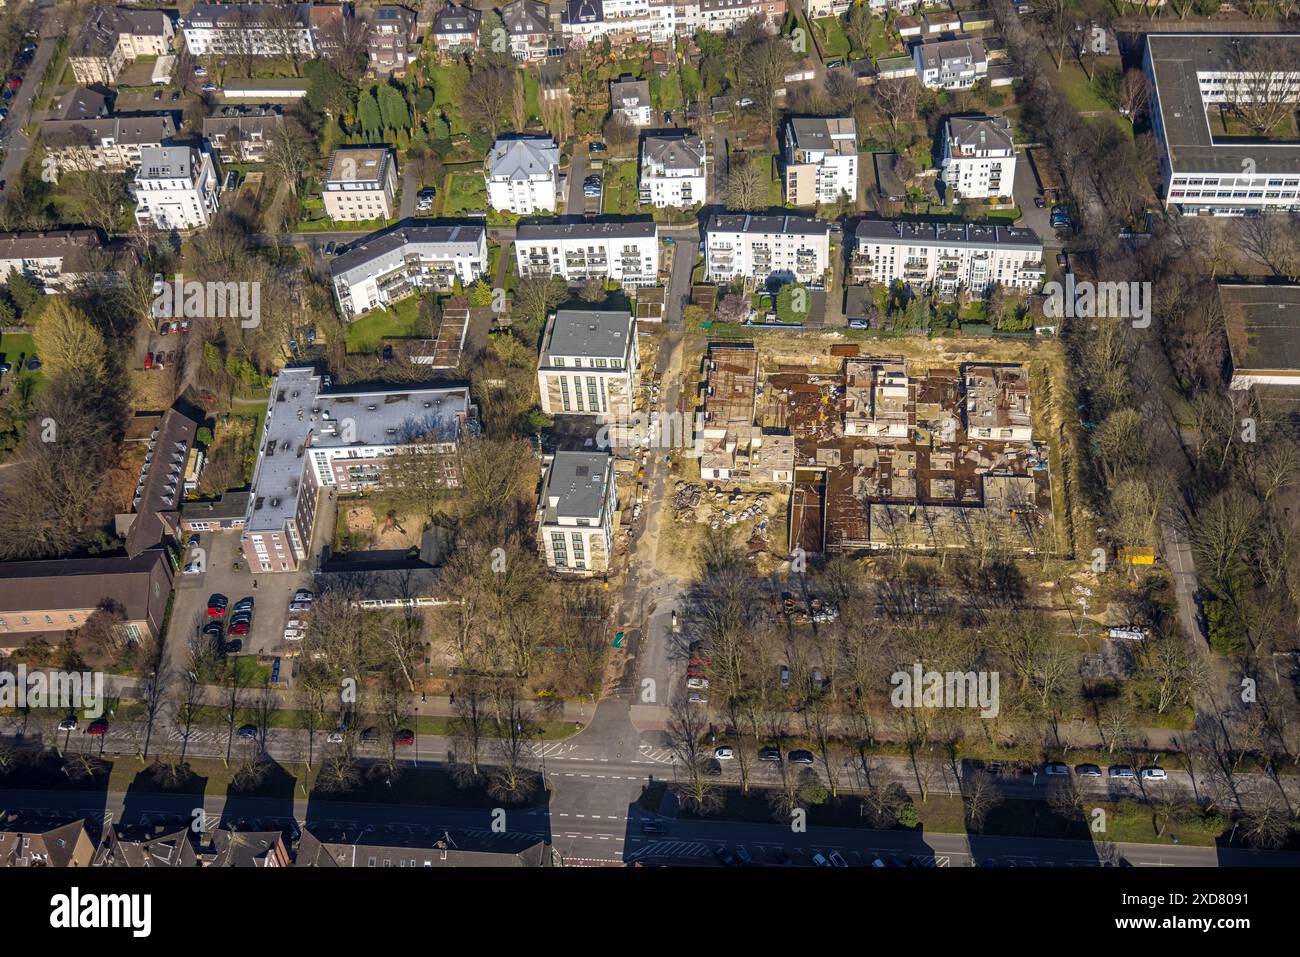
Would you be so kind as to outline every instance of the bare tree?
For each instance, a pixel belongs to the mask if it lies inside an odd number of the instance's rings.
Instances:
[[[1285,46],[1263,38],[1246,37],[1232,38],[1232,51],[1229,57],[1232,70],[1224,79],[1224,100],[1236,116],[1246,124],[1255,135],[1268,135],[1290,114],[1294,112],[1300,100],[1300,75]]]

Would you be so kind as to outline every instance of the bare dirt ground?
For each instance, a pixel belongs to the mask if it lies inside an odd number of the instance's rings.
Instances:
[[[371,507],[343,502],[339,507],[341,520],[349,542],[349,551],[404,549],[419,546],[424,527],[423,520],[414,516],[398,514],[394,516],[377,515]]]

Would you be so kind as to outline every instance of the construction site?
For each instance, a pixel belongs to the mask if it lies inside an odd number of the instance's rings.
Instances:
[[[784,541],[771,541],[771,548],[809,554],[864,549],[1056,551],[1057,546],[1048,445],[1034,431],[1027,366],[1008,362],[963,362],[950,367],[900,355],[857,355],[857,347],[835,347],[836,355],[818,357],[814,365],[777,364],[764,373],[759,350],[751,342],[710,343],[701,361],[700,409],[703,414],[703,440],[699,448],[700,483],[679,482],[673,501],[677,521],[755,525],[751,545],[760,546],[786,495]]]

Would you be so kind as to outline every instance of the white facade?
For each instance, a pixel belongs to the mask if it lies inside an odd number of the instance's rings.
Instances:
[[[950,297],[962,289],[980,297],[993,285],[1029,290],[1037,289],[1044,279],[1043,246],[1038,236],[1030,229],[963,224],[942,224],[876,220],[862,222],[856,231],[855,272],[861,268],[870,282],[885,285],[899,283]]]
[[[455,225],[451,226],[405,226],[375,234],[352,244],[347,251],[330,262],[330,275],[339,309],[346,319],[357,318],[372,309],[401,299],[421,288],[431,288],[447,292],[459,280],[464,287],[486,273],[488,256],[486,230],[481,225]]]
[[[538,379],[542,412],[551,416],[566,414],[593,415],[602,420],[631,417],[639,372],[639,352],[636,339],[636,321],[628,311],[560,309],[550,320],[544,333],[538,369]]]
[[[946,122],[944,138],[944,152],[940,174],[942,181],[962,199],[1012,196],[1015,172],[1016,158],[1008,120],[1004,117],[982,117],[973,119],[954,118]]]
[[[1150,92],[1149,112],[1154,133],[1158,141],[1162,200],[1185,215],[1239,216],[1255,212],[1300,212],[1300,146],[1289,140],[1223,138],[1207,122],[1207,110],[1228,102],[1243,75],[1236,58],[1252,44],[1277,45],[1276,60],[1289,66],[1267,77],[1274,97],[1294,113],[1300,102],[1300,34],[1241,35],[1199,34],[1154,34],[1147,37],[1144,64]],[[1263,86],[1262,72],[1251,86]],[[1250,97],[1249,88],[1237,99]]]
[[[728,282],[745,278],[761,285],[769,280],[792,281],[815,286],[821,285],[829,265],[830,249],[830,223],[805,217],[738,215],[714,215],[705,230],[706,280],[713,282]]]
[[[683,136],[646,136],[642,143],[640,179],[640,201],[659,208],[670,207],[686,208],[701,204],[706,200],[707,182],[707,163],[704,144],[698,135],[691,134]]]
[[[590,278],[612,279],[624,286],[648,286],[658,284],[659,244],[657,225],[653,222],[635,221],[619,223],[591,223],[522,225],[517,228],[514,246],[519,276],[556,275],[573,285]]]
[[[188,230],[207,227],[219,207],[219,183],[211,156],[205,151],[184,147],[150,147],[142,150],[132,189],[137,205],[135,217],[140,224],[151,224],[161,230]]]
[[[844,194],[854,201],[858,193],[858,145],[855,121],[851,118],[797,118],[789,121],[786,128],[785,169],[786,202],[796,205],[811,205],[837,202]]]
[[[618,497],[612,456],[607,452],[558,452],[543,459],[541,489],[537,512],[538,545],[547,566],[560,573],[584,576],[603,573],[610,570],[614,532],[618,524]]]
[[[969,39],[922,43],[914,44],[912,54],[918,79],[925,88],[952,90],[969,89],[988,74],[989,61],[984,45],[979,39]]]
[[[182,31],[187,50],[192,56],[256,56],[260,57],[315,56],[315,46],[309,20],[310,4],[213,4],[201,3],[194,6],[183,22]]]
[[[554,140],[549,137],[513,136],[497,140],[487,158],[485,175],[490,206],[496,209],[524,215],[557,211],[559,149]]]

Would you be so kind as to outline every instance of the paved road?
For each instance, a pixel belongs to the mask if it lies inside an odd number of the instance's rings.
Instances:
[[[566,215],[582,215],[584,208],[583,182],[587,174],[587,164],[588,160],[585,142],[575,142],[574,153],[570,161],[567,183],[567,194],[564,211]]]
[[[7,133],[5,159],[0,165],[0,180],[7,182],[15,181],[25,162],[30,151],[32,142],[21,128],[31,120],[32,108],[45,70],[58,46],[62,31],[62,15],[50,10],[42,12],[40,28],[42,35],[32,62],[26,71],[24,82],[15,96],[9,101],[10,113],[3,124]],[[5,195],[0,192],[0,201],[4,201]]]

